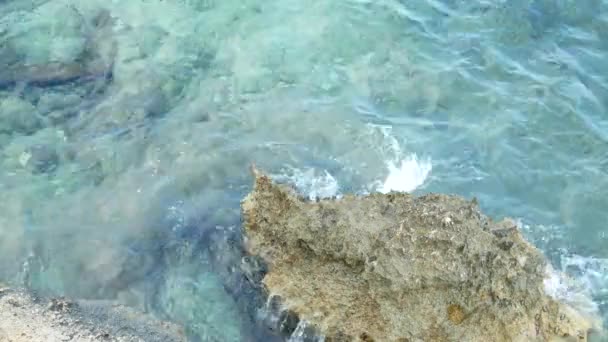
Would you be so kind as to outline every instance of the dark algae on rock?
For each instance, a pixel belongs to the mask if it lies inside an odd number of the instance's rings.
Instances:
[[[266,323],[280,334],[293,341],[466,341],[587,341],[591,333],[598,334],[602,331],[600,321],[593,313],[584,313],[547,295],[544,283],[548,271],[547,262],[540,251],[525,240],[514,223],[509,220],[494,222],[480,212],[476,202],[449,195],[429,194],[418,197],[405,193],[373,194],[366,196],[347,195],[340,199],[306,201],[287,186],[274,184],[270,178],[253,168],[255,179],[254,189],[242,202],[245,247],[250,255],[259,257],[267,264],[260,286],[267,294]]]

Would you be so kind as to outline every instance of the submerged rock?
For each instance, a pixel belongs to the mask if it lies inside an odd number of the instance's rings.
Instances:
[[[30,147],[26,153],[28,158],[27,166],[31,169],[32,173],[38,174],[52,171],[56,168],[59,161],[59,157],[54,147],[47,145],[41,144]]]
[[[270,178],[255,170],[255,189],[241,202],[248,253],[261,257],[269,266],[259,285],[268,295],[266,310],[267,325],[293,341],[316,341],[324,337],[325,341],[548,341],[562,339],[577,341],[586,341],[591,330],[600,328],[596,318],[555,300],[545,292],[544,281],[548,266],[541,252],[524,240],[516,225],[508,220],[495,222],[480,213],[477,204],[455,196],[432,194],[416,197],[404,193],[374,194],[364,197],[348,195],[338,200],[306,201],[285,186],[273,184]]]
[[[28,134],[32,134],[44,126],[35,108],[32,104],[17,97],[11,96],[0,100],[0,133],[15,134],[13,133]]]

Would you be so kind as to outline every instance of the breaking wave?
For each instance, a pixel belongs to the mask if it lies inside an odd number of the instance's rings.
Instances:
[[[404,152],[399,142],[392,133],[392,127],[369,124],[368,126],[372,132],[380,132],[382,137],[381,143],[378,149],[384,162],[386,176],[373,182],[364,189],[360,189],[359,193],[375,192],[386,193],[393,191],[398,192],[411,192],[422,186],[427,179],[432,169],[431,158],[419,159],[417,154]],[[311,167],[307,168],[299,168],[292,166],[285,166],[280,173],[271,176],[276,181],[293,185],[298,191],[310,199],[338,197],[342,195],[340,182],[328,170]]]

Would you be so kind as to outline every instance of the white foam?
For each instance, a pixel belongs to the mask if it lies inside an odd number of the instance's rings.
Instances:
[[[409,192],[413,191],[424,184],[432,169],[432,164],[430,158],[419,160],[415,153],[408,154],[404,153],[399,142],[392,133],[392,127],[383,125],[374,125],[370,124],[369,127],[373,130],[379,131],[382,135],[381,153],[385,156],[386,160],[385,164],[389,173],[383,181],[376,182],[374,190],[383,193],[387,193],[392,191],[403,192]]]
[[[370,143],[385,161],[385,167],[388,172],[384,179],[372,182],[368,188],[357,192],[363,194],[371,192],[387,193],[392,191],[401,192],[411,192],[424,184],[433,168],[430,158],[420,159],[413,153],[404,153],[400,143],[392,133],[392,126],[368,124],[369,131],[375,144]],[[272,178],[280,182],[284,182],[294,185],[298,192],[305,195],[311,200],[335,197],[341,197],[340,186],[338,181],[329,171],[310,168],[305,169],[288,166],[283,169],[281,173],[272,175]]]
[[[559,248],[559,261],[554,263],[560,267],[556,271],[550,264],[545,271],[544,288],[546,293],[553,298],[561,302],[566,303],[580,311],[592,315],[598,315],[599,307],[606,304],[608,299],[608,259],[585,257],[568,252],[565,248]],[[558,226],[535,225],[523,224],[520,219],[519,228],[533,236],[533,241],[541,245],[557,242],[562,244],[566,237],[563,230]]]
[[[591,257],[585,257],[573,254],[574,255],[561,255],[562,272],[576,272],[576,278],[580,280],[585,289],[595,297],[600,298],[605,301],[608,300],[608,259]]]
[[[606,284],[608,284],[608,275],[606,271],[608,268],[608,260],[589,258],[573,255],[569,256],[563,255],[561,264],[562,266],[561,272],[556,271],[550,266],[547,267],[544,283],[545,292],[553,298],[561,302],[566,303],[580,311],[592,315],[597,315],[599,311],[598,303],[593,300],[594,297],[599,298],[606,297],[608,294],[606,290]],[[576,267],[577,274],[574,277],[567,274],[572,267]]]
[[[294,185],[299,193],[307,195],[309,199],[313,200],[318,199],[336,197],[340,197],[339,185],[335,177],[326,170],[320,171],[314,168],[302,169],[291,167],[287,167],[282,174],[271,176],[276,180],[282,182],[287,182]]]
[[[392,191],[405,192],[410,192],[421,186],[426,180],[432,169],[432,165],[430,160],[425,160],[419,161],[416,154],[408,156],[398,164],[392,161],[387,162],[389,173],[382,185],[378,190],[380,193],[387,193]]]

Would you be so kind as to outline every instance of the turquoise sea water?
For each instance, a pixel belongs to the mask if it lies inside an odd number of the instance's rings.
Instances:
[[[259,339],[241,309],[229,269],[239,262],[232,242],[239,237],[239,201],[252,187],[248,166],[252,161],[281,180],[291,183],[310,196],[329,196],[349,192],[388,191],[444,192],[477,197],[484,212],[496,218],[507,216],[518,219],[529,238],[546,253],[556,269],[572,274],[593,297],[595,307],[608,316],[608,3],[604,0],[427,0],[423,1],[311,0],[164,0],[0,0],[0,279],[24,284],[39,290],[86,298],[114,298],[184,324],[196,341],[242,341]]]

